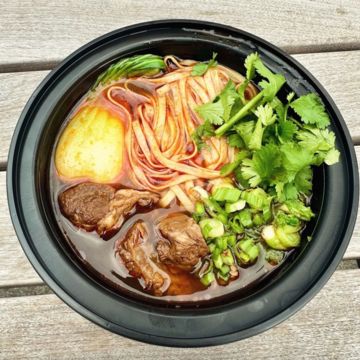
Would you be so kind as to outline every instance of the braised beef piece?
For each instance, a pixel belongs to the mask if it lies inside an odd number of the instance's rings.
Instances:
[[[75,225],[83,228],[89,231],[96,229],[98,222],[103,218],[104,218],[109,211],[109,204],[115,194],[115,190],[112,186],[93,183],[81,183],[62,192],[59,196],[59,203],[63,214]]]
[[[190,217],[182,213],[178,213],[167,217],[158,223],[158,228],[161,234],[165,239],[159,240],[156,247],[160,261],[173,264],[185,268],[189,268],[194,266],[204,256],[208,254],[208,247],[201,233],[199,225]]]
[[[128,270],[130,275],[134,277],[143,279],[146,290],[150,291],[155,295],[159,296],[162,295],[164,289],[165,279],[158,270],[154,262],[149,257],[145,249],[146,243],[148,240],[148,233],[145,224],[141,221],[134,223],[127,233],[124,240],[123,240],[118,243],[117,250],[124,264]]]
[[[160,198],[158,194],[147,191],[141,191],[130,189],[123,189],[116,191],[114,198],[110,201],[108,213],[98,222],[97,226],[97,230],[100,235],[114,228],[119,228],[122,224],[124,220],[124,216],[130,213],[136,204],[138,204],[141,206],[149,206],[158,202]]]
[[[148,206],[159,201],[159,195],[148,191],[139,191],[131,189],[121,189],[116,191],[114,187],[105,184],[85,183],[81,183],[64,191],[59,196],[59,202],[62,213],[76,226],[83,228],[89,231],[96,230],[102,238],[110,231],[114,231],[120,228],[124,220],[124,216],[130,213],[136,204],[143,206]]]

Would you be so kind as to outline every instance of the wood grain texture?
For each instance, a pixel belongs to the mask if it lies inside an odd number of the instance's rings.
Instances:
[[[234,26],[255,34],[293,53],[335,50],[360,49],[360,4],[358,0],[324,0],[320,1],[304,0],[285,1],[279,0],[266,0],[260,1],[252,0],[233,2],[225,0],[192,1],[140,0],[105,1],[91,0],[85,1],[65,0],[60,2],[37,0],[19,0],[9,1],[1,0],[0,25],[0,64],[3,69],[27,69],[32,66],[51,66],[85,43],[109,31],[139,22],[170,18],[183,18],[212,21]]]
[[[148,345],[112,334],[86,320],[66,306],[55,295],[48,295],[0,299],[0,359],[14,358],[19,359],[47,359],[51,358],[62,359],[165,359],[169,360],[182,359],[198,360],[203,359],[324,359],[358,359],[360,350],[359,336],[360,328],[360,270],[336,271],[328,283],[313,300],[294,316],[274,328],[252,338],[225,345],[208,348],[171,348]]]
[[[340,110],[349,128],[354,141],[359,144],[360,142],[360,122],[358,114],[360,113],[360,104],[359,100],[360,96],[360,51],[350,51],[346,52],[322,53],[296,55],[295,57],[317,77],[333,98]],[[0,112],[2,115],[0,118],[0,166],[5,166],[10,140],[17,121],[26,102],[31,94],[44,77],[48,74],[48,71],[33,71],[31,72],[24,72],[0,74]]]

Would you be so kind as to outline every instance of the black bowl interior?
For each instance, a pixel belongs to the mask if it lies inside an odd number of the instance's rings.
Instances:
[[[79,312],[102,326],[118,333],[146,341],[170,345],[206,345],[225,342],[251,335],[267,328],[287,317],[313,296],[334,270],[345,250],[351,234],[356,214],[358,194],[357,173],[355,157],[346,127],[337,109],[329,96],[317,81],[293,59],[275,47],[247,33],[215,24],[177,21],[160,21],[127,28],[109,34],[85,46],[68,58],[46,78],[32,97],[24,110],[15,133],[9,157],[8,184],[10,208],[15,213],[13,221],[23,248],[36,269],[43,278],[62,299]],[[175,309],[160,302],[149,303],[125,293],[121,295],[113,291],[80,266],[67,247],[53,212],[49,189],[49,166],[55,139],[68,113],[94,82],[98,74],[117,59],[139,53],[173,54],[183,58],[208,60],[214,52],[218,53],[218,61],[244,74],[243,62],[246,56],[256,50],[268,66],[275,72],[284,73],[288,83],[279,96],[285,97],[288,92],[293,91],[298,95],[313,91],[319,93],[327,108],[332,120],[332,129],[337,135],[337,146],[341,153],[341,162],[334,166],[316,168],[314,176],[314,193],[311,206],[318,215],[308,226],[306,235],[312,235],[313,241],[305,241],[291,262],[287,262],[276,274],[250,289],[246,295],[240,298],[235,294],[224,303],[196,308]]]

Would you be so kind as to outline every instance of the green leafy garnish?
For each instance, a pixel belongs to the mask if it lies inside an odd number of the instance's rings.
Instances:
[[[112,81],[117,80],[123,77],[146,76],[151,76],[156,74],[162,70],[164,70],[166,66],[162,57],[160,56],[149,54],[144,55],[139,55],[128,58],[123,59],[113,64],[104,72],[98,77],[92,89],[93,90],[100,84],[104,85]]]
[[[205,121],[202,125],[198,126],[191,136],[195,143],[199,152],[201,150],[206,148],[207,146],[205,139],[210,137],[214,135],[214,128],[212,124],[208,121]]]
[[[289,106],[300,116],[302,121],[306,124],[312,124],[321,129],[323,129],[330,124],[330,119],[320,98],[317,94],[313,93],[309,93],[311,94],[304,95],[293,101]]]
[[[199,149],[204,146],[202,142],[209,136],[225,136],[235,155],[234,160],[222,166],[220,175],[232,178],[234,183],[230,184],[224,180],[223,186],[213,185],[210,197],[203,200],[205,210],[197,210],[196,214],[203,227],[203,232],[209,244],[215,280],[228,282],[230,278],[230,264],[235,259],[221,255],[225,252],[233,255],[239,266],[249,266],[257,261],[260,247],[264,249],[266,260],[273,265],[281,264],[287,251],[301,245],[301,232],[306,222],[310,221],[315,215],[308,203],[312,190],[313,167],[324,164],[331,165],[339,161],[339,152],[336,148],[335,134],[331,130],[326,128],[330,123],[330,119],[318,95],[313,93],[297,97],[293,91],[286,95],[279,93],[286,80],[283,75],[274,73],[266,67],[256,52],[248,56],[245,61],[246,78],[239,86],[229,81],[221,92],[210,102],[195,109],[204,122],[193,134]],[[262,90],[250,100],[245,99],[245,91],[251,81],[261,78],[257,84]],[[213,230],[203,219],[217,220],[222,236],[211,238],[208,233]],[[228,237],[234,240],[231,242],[225,241]]]
[[[195,65],[192,70],[191,75],[194,76],[201,76],[205,74],[209,68],[218,66],[217,65],[217,60],[216,62],[217,53],[213,53],[212,58],[212,59],[207,62],[200,62]]]
[[[214,125],[220,125],[229,119],[231,112],[233,106],[238,95],[235,89],[234,83],[230,80],[226,85],[219,95],[215,97],[213,101],[194,108],[199,115],[204,121],[208,121]]]
[[[243,84],[240,86],[238,91],[240,99],[244,105],[226,122],[215,131],[216,135],[220,136],[226,133],[236,123],[250,113],[251,110],[261,101],[266,102],[264,101],[270,102],[274,99],[277,93],[285,82],[285,77],[280,74],[274,74],[264,65],[259,56],[256,54],[250,54],[245,61],[247,72],[247,77]],[[244,91],[254,75],[255,71],[264,79],[257,84],[263,89],[257,95],[247,102],[245,104]],[[258,132],[261,132],[258,125]]]
[[[254,153],[251,159],[243,159],[241,171],[244,179],[248,180],[251,187],[255,187],[262,183],[267,184],[273,183],[274,179],[279,172],[281,168],[281,154],[279,148],[273,144],[269,144],[264,146],[259,150]]]

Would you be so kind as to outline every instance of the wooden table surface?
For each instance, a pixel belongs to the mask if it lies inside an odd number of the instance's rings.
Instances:
[[[222,346],[207,348],[174,349],[148,345],[109,333],[81,317],[51,293],[41,294],[45,287],[27,260],[18,242],[11,223],[7,206],[5,177],[8,147],[19,115],[31,93],[48,72],[66,56],[88,41],[111,30],[137,22],[168,18],[192,18],[218,22],[234,26],[262,37],[290,53],[314,74],[332,96],[343,115],[351,134],[359,159],[360,157],[360,118],[360,0],[292,0],[232,1],[218,0],[196,1],[191,0],[173,1],[158,0],[148,1],[98,1],[74,1],[64,0],[60,2],[0,0],[0,257],[0,358],[71,359],[206,359],[309,359],[360,359],[360,271],[355,260],[360,259],[360,220],[358,219],[353,236],[341,266],[314,299],[294,316],[267,332],[249,339]]]

